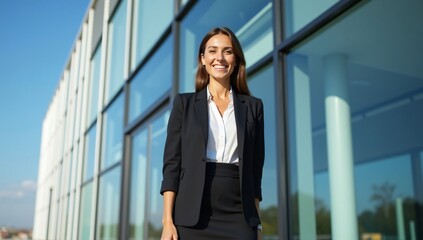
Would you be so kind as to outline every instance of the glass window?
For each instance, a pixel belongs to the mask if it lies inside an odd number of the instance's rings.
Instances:
[[[276,128],[275,104],[274,77],[272,65],[268,65],[250,77],[248,84],[253,95],[262,99],[264,106],[265,145],[265,161],[262,180],[262,188],[263,200],[260,204],[260,215],[263,227],[263,235],[264,239],[277,239],[278,235],[278,207],[277,170],[276,143],[276,133],[274,129]]]
[[[119,88],[123,85],[124,81],[125,48],[126,38],[126,22],[127,2],[126,0],[122,0],[117,9],[109,25],[107,53],[106,82],[105,95],[106,103],[110,100]]]
[[[96,239],[103,240],[118,239],[119,216],[120,208],[120,192],[121,168],[122,167],[118,166],[104,174],[100,179],[99,183],[98,204],[96,231]]]
[[[284,24],[285,36],[287,38],[294,34],[305,26],[311,22],[324,12],[335,4],[341,0],[322,0],[318,1],[308,0],[303,0],[299,1],[293,0],[285,0],[283,9],[285,18]]]
[[[90,125],[95,119],[97,115],[98,107],[99,81],[100,83],[100,73],[101,51],[101,42],[95,51],[95,52],[91,60],[90,66],[91,64],[89,79],[89,94],[88,99],[89,97],[88,108],[88,118],[87,125]]]
[[[173,7],[174,0],[159,1],[135,0],[134,3],[134,10],[132,46],[132,51],[133,51],[131,63],[131,69],[133,70],[146,55],[164,32],[164,31],[170,24],[172,20],[174,5]],[[154,19],[154,24],[151,24],[152,19]],[[160,11],[156,10],[160,9]]]
[[[82,178],[83,182],[93,177],[94,171],[94,167],[96,143],[96,125],[94,125],[89,131],[86,136],[85,141],[84,158],[83,163],[84,161]]]
[[[246,57],[247,66],[251,66],[273,49],[272,10],[272,4],[270,0],[259,1],[249,0],[234,0],[229,4],[225,1],[199,1],[184,19],[181,25],[179,71],[179,92],[191,92],[195,90],[195,76],[197,65],[197,53],[200,42],[205,34],[215,26],[227,26],[236,34],[240,41]],[[215,17],[217,16],[226,16],[224,17]]]
[[[134,136],[132,144],[131,176],[130,207],[130,212],[129,210],[130,218],[130,226],[129,231],[130,239],[144,239],[145,213],[146,203],[147,175],[148,141],[148,129],[144,128],[139,133]]]
[[[107,110],[104,117],[103,128],[102,144],[101,165],[101,171],[108,167],[116,163],[121,161],[123,153],[123,129],[124,125],[123,118],[123,110],[124,100],[123,95],[120,95]]]
[[[358,221],[363,233],[370,232],[377,232],[382,233],[386,237],[396,237],[402,234],[400,229],[404,229],[404,235],[407,238],[397,238],[400,239],[411,239],[412,229],[410,229],[411,225],[416,223],[415,198],[413,191],[411,159],[409,155],[402,155],[381,159],[373,162],[357,165],[355,169],[356,189],[361,189],[356,193]],[[383,169],[383,174],[373,174],[381,169]]]
[[[416,233],[410,227],[416,220],[413,174],[410,161],[414,151],[423,149],[423,73],[418,63],[422,62],[423,36],[416,22],[423,21],[423,17],[419,11],[423,6],[422,2],[406,5],[393,1],[388,5],[378,1],[368,1],[357,6],[347,14],[300,45],[287,56],[288,127],[291,207],[290,217],[292,238],[301,239],[316,239],[326,237],[333,239],[408,239]],[[415,38],[403,38],[410,35]]]
[[[93,193],[92,188],[92,182],[90,182],[83,186],[81,194],[81,200],[80,211],[79,220],[78,235],[78,239],[90,239],[91,232],[93,228],[90,226],[92,217],[92,197]]]
[[[148,239],[160,239],[161,234],[162,230],[163,200],[160,194],[160,186],[162,177],[161,173],[163,165],[163,155],[166,136],[167,124],[170,113],[171,112],[167,111],[151,123],[151,134],[150,139],[151,143],[150,150],[150,154],[149,185],[150,189],[149,190],[148,217]]]
[[[138,116],[143,113],[161,97],[170,90],[172,82],[172,63],[173,57],[172,52],[172,37],[169,37],[155,54],[140,71],[130,83],[130,109],[129,117],[130,121],[135,119]]]

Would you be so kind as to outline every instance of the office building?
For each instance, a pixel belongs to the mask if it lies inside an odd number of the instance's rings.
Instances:
[[[239,38],[246,56],[250,91],[264,101],[266,154],[263,178],[263,200],[261,207],[264,239],[321,240],[325,239],[346,240],[368,239],[423,240],[423,27],[423,1],[374,0],[370,1],[344,0],[313,1],[309,0],[162,0],[92,0],[89,5],[67,63],[46,114],[43,125],[34,231],[34,239],[161,239],[162,198],[160,194],[162,159],[167,122],[172,106],[173,97],[180,92],[194,91],[194,77],[197,65],[196,53],[201,37],[214,26],[229,26]]]

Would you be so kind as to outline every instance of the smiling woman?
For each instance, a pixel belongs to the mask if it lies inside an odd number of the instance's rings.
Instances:
[[[211,29],[201,41],[198,53],[198,63],[195,93],[180,94],[175,97],[174,106],[169,119],[167,136],[164,153],[163,178],[161,192],[164,198],[163,225],[162,240],[186,239],[233,239],[254,240],[261,236],[261,223],[259,215],[259,203],[262,199],[261,183],[264,159],[264,140],[263,105],[261,100],[250,95],[245,76],[245,58],[238,39],[230,29],[224,27]]]

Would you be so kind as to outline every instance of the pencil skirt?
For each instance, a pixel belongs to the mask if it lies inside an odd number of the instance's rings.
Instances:
[[[257,240],[257,228],[248,225],[243,215],[242,208],[240,186],[239,171],[238,166],[232,164],[218,163],[214,163],[208,162],[206,169],[206,178],[199,221],[194,227],[176,226],[180,240],[225,240]]]

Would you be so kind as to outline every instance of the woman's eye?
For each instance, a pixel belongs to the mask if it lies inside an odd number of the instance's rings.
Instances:
[[[233,52],[229,50],[224,52],[227,54],[232,54]]]
[[[215,53],[217,51],[213,50],[210,50],[209,53]]]

